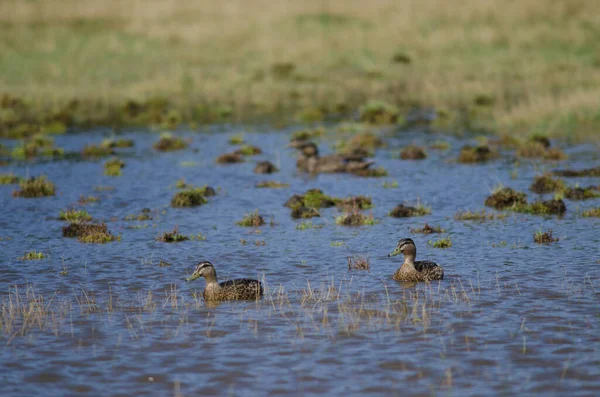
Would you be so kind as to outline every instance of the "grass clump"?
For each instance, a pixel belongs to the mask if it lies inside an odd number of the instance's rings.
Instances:
[[[585,200],[600,197],[600,194],[595,187],[581,188],[583,187],[569,187],[564,189],[563,193],[565,198],[576,201],[577,200]]]
[[[385,181],[382,185],[383,188],[397,188],[399,187],[399,183],[398,182],[394,180],[395,181]]]
[[[360,121],[375,125],[394,124],[398,119],[399,111],[397,107],[386,102],[373,100],[363,105],[360,110]]]
[[[21,177],[13,174],[14,173],[10,173],[8,174],[0,174],[0,185],[14,184],[18,184],[25,180]]]
[[[284,205],[290,208],[300,207],[315,208],[327,208],[335,206],[340,200],[336,198],[331,197],[323,193],[323,191],[319,189],[311,189],[306,191],[303,195],[293,195]]]
[[[556,148],[551,148],[542,143],[535,141],[530,141],[523,144],[517,148],[516,155],[521,158],[531,158],[549,160],[554,160],[558,161],[567,159],[568,156],[561,150]]]
[[[435,248],[446,249],[444,248],[449,248],[452,246],[452,242],[449,236],[446,237],[438,240],[432,241],[433,240],[428,241],[428,245]]]
[[[22,260],[41,260],[46,258],[46,257],[42,252],[30,251],[26,253],[21,257],[18,259]]]
[[[100,200],[99,197],[95,196],[92,196],[88,195],[87,197],[83,195],[80,195],[78,202],[79,205],[84,205],[97,202]]]
[[[559,238],[553,236],[553,231],[550,229],[546,231],[545,232],[540,229],[540,230],[536,231],[533,236],[534,240],[535,243],[540,244],[550,244],[550,243],[559,241]]]
[[[261,226],[265,224],[264,218],[258,214],[258,211],[255,211],[255,212],[248,214],[245,215],[243,219],[237,222],[237,225],[244,227],[257,227]]]
[[[19,184],[20,190],[12,192],[13,197],[34,198],[38,197],[53,196],[55,195],[55,187],[53,183],[47,180],[46,176],[41,176],[37,177],[33,177],[23,181]]]
[[[63,237],[76,237],[81,243],[98,243],[102,244],[116,240],[117,238],[108,231],[106,224],[94,224],[79,222],[74,222],[62,228]]]
[[[281,183],[276,181],[261,181],[254,186],[257,188],[285,188],[289,187],[289,184],[285,183]]]
[[[291,217],[294,219],[303,219],[316,217],[320,217],[320,214],[318,210],[314,208],[310,207],[306,207],[299,205],[296,206],[292,208]]]
[[[463,163],[480,163],[488,161],[498,157],[498,153],[492,149],[488,146],[484,145],[475,147],[468,145],[462,147],[459,155],[458,162]]]
[[[59,220],[71,222],[83,222],[90,221],[92,218],[87,211],[81,210],[69,209],[71,210],[61,211],[59,215]]]
[[[152,220],[153,218],[151,215],[151,210],[147,208],[145,208],[138,214],[132,214],[125,216],[123,220],[128,221],[141,221]]]
[[[308,129],[304,129],[293,132],[291,136],[291,140],[310,140],[321,136],[325,134],[325,128],[321,127],[316,127],[318,128]]]
[[[548,174],[543,174],[545,175],[536,176],[529,189],[534,192],[540,194],[550,193],[562,190],[566,187],[565,186],[564,181],[554,178]]]
[[[420,234],[445,233],[445,230],[438,226],[431,226],[426,223],[425,224],[422,228],[411,228],[410,231],[411,233]]]
[[[169,133],[162,133],[158,141],[154,143],[153,148],[158,151],[165,152],[176,151],[185,149],[190,145],[186,141],[179,137],[175,137]]]
[[[188,207],[193,207],[203,205],[208,202],[204,194],[206,189],[200,188],[191,188],[176,193],[171,200],[171,206],[175,208]]]
[[[273,164],[269,161],[263,161],[258,163],[255,167],[254,172],[260,174],[271,174],[279,171],[279,169]]]
[[[516,191],[511,188],[507,187],[500,187],[493,191],[492,195],[488,196],[485,201],[485,205],[494,208],[498,210],[506,209],[512,207],[525,205],[527,201],[526,198],[526,194],[521,192]]]
[[[400,153],[400,158],[403,160],[419,160],[424,159],[428,156],[427,155],[424,149],[418,146],[414,145],[410,145],[403,148]]]
[[[315,224],[311,221],[304,221],[306,222],[302,222],[296,225],[296,229],[299,230],[315,229],[319,229],[323,228],[323,225],[321,224]]]
[[[347,209],[340,215],[335,218],[336,224],[346,226],[353,226],[374,225],[377,223],[372,214],[366,215],[361,212],[357,207],[352,209]]]
[[[115,154],[114,149],[111,147],[106,146],[102,145],[85,145],[82,151],[83,157],[88,158],[94,158],[110,156]]]
[[[600,177],[600,166],[581,170],[572,170],[568,169],[564,170],[558,170],[552,171],[554,175],[566,177]]]
[[[169,232],[165,232],[155,240],[167,243],[179,242],[189,240],[189,237],[183,235],[178,232],[178,228],[176,225],[173,230]]]
[[[363,177],[384,177],[388,176],[388,172],[382,167],[376,167],[378,168],[373,168],[363,169],[352,171],[352,174]]]
[[[243,133],[239,133],[232,136],[228,139],[228,143],[232,145],[239,145],[244,143],[245,142]]]
[[[134,146],[134,141],[130,139],[121,138],[117,140],[110,138],[111,139],[107,139],[102,142],[101,146],[109,148],[129,148]]]
[[[370,261],[368,257],[367,256],[359,255],[355,255],[351,257],[347,257],[348,269],[351,270],[370,270]]]
[[[113,159],[107,161],[104,165],[104,174],[108,176],[121,176],[122,174],[121,170],[125,167],[125,162],[117,158],[113,158]]]
[[[226,153],[221,155],[216,158],[216,162],[219,164],[230,164],[241,163],[245,161],[244,156],[238,153],[232,152],[234,153]]]
[[[434,150],[447,150],[451,148],[451,146],[449,142],[441,140],[437,140],[429,144],[429,149]]]
[[[466,211],[460,211],[455,214],[454,217],[455,220],[466,221],[471,221],[471,220],[483,222],[484,221],[490,220],[503,219],[507,217],[507,214],[499,213],[487,213],[485,209],[478,212]]]
[[[366,196],[358,195],[360,196],[354,196],[343,199],[334,199],[336,202],[336,206],[340,208],[348,207],[353,208],[357,208],[362,210],[365,209],[369,209],[373,207],[371,198]]]
[[[585,217],[600,217],[600,207],[596,207],[598,208],[593,208],[585,210],[582,212],[582,216]]]
[[[263,153],[262,149],[258,147],[250,145],[245,145],[233,152],[237,154],[244,156],[251,156],[258,155]]]
[[[417,203],[417,205],[415,206],[400,204],[395,207],[390,211],[389,216],[397,218],[411,217],[416,216],[422,216],[427,215],[431,213],[431,208]]]
[[[512,210],[518,212],[531,214],[536,215],[563,215],[566,211],[566,206],[562,199],[558,199],[554,199],[546,200],[539,200],[533,203],[518,204],[510,208]]]

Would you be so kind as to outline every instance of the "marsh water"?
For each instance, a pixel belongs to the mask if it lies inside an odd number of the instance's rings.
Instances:
[[[580,217],[581,209],[600,206],[600,200],[566,201],[568,211],[562,218],[510,213],[503,219],[480,222],[454,220],[458,210],[480,210],[493,187],[501,184],[526,192],[534,176],[555,168],[597,167],[600,153],[594,145],[567,146],[569,160],[558,163],[515,161],[511,151],[486,164],[466,165],[455,162],[460,146],[473,141],[412,131],[385,131],[386,148],[376,150],[375,162],[390,174],[383,178],[363,178],[346,174],[307,176],[296,172],[294,151],[286,148],[291,132],[256,128],[244,136],[247,142],[258,146],[265,152],[240,164],[216,165],[215,156],[235,149],[227,140],[241,129],[218,128],[202,132],[181,131],[174,134],[192,140],[188,150],[160,154],[151,148],[159,134],[143,131],[124,131],[123,137],[135,140],[134,148],[117,150],[126,164],[121,177],[103,176],[103,161],[70,160],[11,163],[0,170],[24,176],[45,174],[58,187],[55,197],[28,199],[10,197],[15,185],[0,186],[0,264],[0,292],[4,310],[0,341],[0,392],[1,396],[126,395],[382,395],[555,395],[588,396],[600,394],[600,219]],[[320,228],[298,229],[284,203],[291,195],[318,187],[331,196],[367,195],[373,198],[375,225],[356,227],[335,224],[336,208],[320,210],[322,216],[311,221]],[[265,296],[258,302],[228,302],[206,306],[201,296],[205,280],[183,281],[202,258],[213,262],[221,280],[249,276],[265,280]],[[401,237],[414,238],[420,259],[431,259],[444,266],[445,280],[414,285],[395,282],[390,278],[402,259],[387,257]],[[96,220],[104,220],[120,241],[88,245],[62,236],[58,212],[71,207],[86,209]],[[214,186],[219,192],[200,208],[170,208],[179,178],[189,184]],[[88,143],[99,143],[110,134],[101,130],[56,136],[56,145],[77,153]],[[449,150],[429,150],[427,160],[399,161],[399,148],[413,142],[425,146],[441,138],[452,144]],[[386,216],[396,204],[418,202],[432,208],[429,216],[398,219]],[[182,234],[207,238],[167,244],[155,239],[176,225]],[[235,224],[246,214],[256,210],[266,218],[266,226],[246,229]],[[347,256],[368,255],[371,265],[370,271],[348,270]],[[533,243],[534,231],[551,229],[561,240],[548,246]],[[270,160],[281,169],[273,175],[256,175],[252,170],[258,160]],[[409,231],[426,223],[446,229],[442,235],[413,234]],[[290,184],[286,189],[258,189],[254,184],[267,179]],[[145,208],[151,209],[152,221],[124,221],[125,216],[138,214]],[[450,235],[452,247],[435,249],[427,241]],[[24,261],[18,259],[31,249],[45,254],[47,259]],[[600,185],[600,178],[573,178],[569,184]],[[77,205],[80,195],[99,197],[96,203]],[[318,141],[324,153],[332,149],[326,137]],[[384,188],[382,183],[395,181],[399,186]],[[10,306],[22,308],[9,315]],[[172,266],[158,266],[161,259]]]

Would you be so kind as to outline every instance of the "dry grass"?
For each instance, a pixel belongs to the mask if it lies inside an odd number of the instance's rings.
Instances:
[[[72,98],[95,104],[97,119],[131,98],[141,100],[155,96],[169,98],[180,111],[182,119],[272,114],[287,109],[302,109],[301,118],[318,118],[329,112],[359,107],[370,99],[384,100],[405,108],[413,104],[431,105],[440,110],[435,125],[443,128],[454,121],[475,128],[488,123],[502,131],[544,131],[551,135],[567,135],[568,127],[577,126],[571,137],[581,137],[595,130],[598,124],[597,99],[600,95],[600,66],[595,29],[600,19],[595,1],[528,0],[506,3],[495,0],[465,0],[459,4],[429,0],[391,0],[324,2],[319,0],[274,2],[269,1],[187,2],[180,0],[150,0],[142,2],[110,0],[94,3],[71,0],[42,0],[34,2],[10,1],[0,2],[0,53],[5,55],[0,61],[0,91],[26,97],[36,104],[68,103]],[[177,114],[168,119],[178,121]]]
[[[351,257],[347,257],[348,269],[351,270],[370,270],[370,261],[368,257],[363,255],[355,255]]]

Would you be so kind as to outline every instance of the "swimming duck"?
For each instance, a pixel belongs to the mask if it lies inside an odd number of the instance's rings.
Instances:
[[[192,275],[186,278],[186,281],[192,281],[203,276],[206,280],[206,286],[203,293],[204,301],[240,300],[254,300],[260,298],[263,294],[263,288],[261,284],[258,280],[250,279],[240,279],[230,280],[220,283],[217,280],[217,273],[212,263],[208,261],[201,261],[196,267]]]
[[[425,281],[439,280],[443,279],[444,273],[443,268],[435,263],[430,261],[415,261],[416,255],[416,246],[413,240],[409,238],[402,238],[398,243],[394,251],[387,256],[390,257],[395,256],[401,253],[404,255],[404,261],[401,267],[393,274],[393,279],[397,281],[406,281],[410,282]]]
[[[289,146],[301,150],[297,160],[297,169],[311,173],[342,173],[347,172],[351,173],[366,169],[374,162],[372,161],[365,161],[363,153],[352,153],[348,155],[333,154],[320,157],[317,145],[313,142],[292,141]]]

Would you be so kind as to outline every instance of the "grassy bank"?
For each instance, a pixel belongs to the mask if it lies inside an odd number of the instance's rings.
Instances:
[[[17,135],[9,131],[37,124],[49,130],[74,125],[161,124],[167,128],[182,122],[249,121],[262,117],[311,122],[332,114],[349,114],[370,99],[385,100],[405,112],[414,107],[433,107],[438,111],[440,128],[482,128],[500,132],[531,133],[538,132],[574,139],[589,138],[600,124],[600,51],[600,17],[596,0],[525,0],[521,1],[477,0],[452,1],[426,0],[322,1],[266,1],[190,2],[174,0],[122,1],[59,0],[9,1],[0,2],[0,122],[2,135]]]

